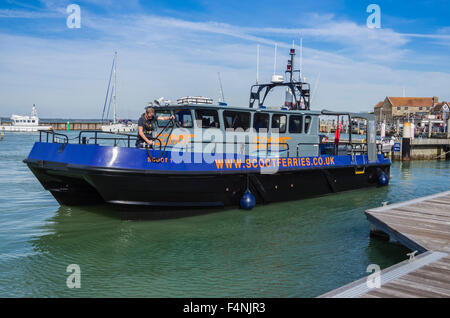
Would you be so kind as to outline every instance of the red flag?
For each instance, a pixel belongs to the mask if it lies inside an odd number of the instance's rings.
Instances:
[[[342,125],[340,122],[335,132],[334,144],[336,145],[339,143],[341,128],[342,130]]]

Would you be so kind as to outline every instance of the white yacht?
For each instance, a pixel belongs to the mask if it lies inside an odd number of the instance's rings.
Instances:
[[[10,119],[11,119],[10,125],[5,125],[0,123],[0,131],[23,132],[36,132],[42,130],[49,130],[53,129],[52,126],[46,125],[39,125],[39,119],[37,115],[37,111],[34,103],[31,112],[31,116],[25,116],[17,115],[13,114]]]
[[[107,125],[102,125],[101,128],[103,132],[125,133],[131,132],[135,132],[137,128],[137,124],[135,123],[119,123],[121,122],[115,123],[114,122]]]
[[[108,114],[109,110],[112,100],[113,102],[113,121],[106,125],[102,125],[100,129],[104,132],[123,133],[133,132],[137,130],[137,124],[128,121],[122,122],[117,122],[117,117],[116,86],[117,82],[116,77],[117,51],[115,53],[114,58],[109,80],[105,102],[102,115],[102,121],[103,123],[104,114],[109,97]],[[112,78],[114,75],[114,81],[113,85],[110,91],[110,86]]]

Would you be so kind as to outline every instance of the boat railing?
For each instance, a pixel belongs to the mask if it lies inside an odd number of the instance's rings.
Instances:
[[[351,155],[357,154],[361,155],[365,154],[364,155],[368,154],[368,150],[367,143],[363,143],[359,144],[352,143],[351,146]],[[377,152],[377,153],[382,154],[386,153],[386,151],[384,151],[383,146],[382,144],[376,144]]]
[[[78,136],[73,138],[69,138],[66,134],[58,133],[53,130],[47,130],[43,131],[39,131],[39,142],[68,143],[72,140],[77,140],[79,144],[90,144],[92,140],[95,144],[99,144],[99,141],[113,141],[115,147],[118,145],[120,141],[125,141],[128,147],[131,147],[132,143],[131,142],[137,139],[137,135],[125,134],[118,134],[114,132],[105,132],[97,130],[83,130],[79,132]],[[91,133],[91,136],[87,135]],[[103,136],[105,135],[110,135],[110,136]],[[111,135],[115,135],[112,138]]]
[[[342,142],[341,142],[341,140],[337,146],[332,142],[320,143],[320,153],[323,155],[352,155],[350,156],[359,155],[368,155],[368,148],[367,143]],[[376,144],[377,149],[377,153],[381,154],[385,154],[387,152],[383,148],[383,144]],[[300,144],[297,147],[297,155],[298,151]]]
[[[125,141],[128,148],[132,146],[131,142],[137,140],[137,135],[133,134],[129,134],[121,133],[120,134],[113,132],[107,132],[96,130],[84,130],[79,133],[78,138],[78,144],[89,144],[92,139],[97,146],[99,141],[113,141],[113,145],[116,146],[118,145],[120,141]],[[114,137],[106,137],[103,135],[114,135]],[[83,136],[88,134],[93,134],[93,136]]]
[[[69,139],[67,135],[61,133],[57,133],[53,130],[40,130],[39,133],[39,140],[41,143],[45,139],[48,144],[49,140],[49,138],[51,138],[50,141],[53,143],[61,143],[61,140],[63,141],[62,143],[69,143]],[[45,134],[45,136],[42,135]]]
[[[78,144],[93,144],[98,145],[100,141],[112,141],[114,146],[118,146],[120,142],[125,142],[127,148],[134,147],[134,143],[137,139],[137,135],[133,134],[127,134],[111,132],[107,132],[96,130],[81,130],[77,137],[70,139],[66,134],[58,133],[52,130],[40,132],[40,142],[46,141],[47,142],[69,143],[70,140],[77,140]],[[196,143],[207,144],[214,144],[214,149],[219,145],[226,146],[231,144],[242,148],[239,149],[233,148],[236,149],[236,153],[244,153],[246,146],[250,151],[250,147],[253,146],[256,154],[263,153],[278,154],[282,153],[289,157],[290,151],[288,142],[279,142],[275,143],[270,141],[262,142],[235,141],[231,142],[217,141],[206,141],[208,140],[197,141],[191,140],[178,150],[193,151]],[[159,139],[154,139],[154,149],[161,150],[166,147],[169,152],[174,147],[171,145],[166,145]]]
[[[352,156],[357,155],[362,155],[367,154],[367,145],[363,143],[357,144],[353,142],[344,142],[340,141],[337,145],[332,142],[323,142],[319,144],[320,150],[320,155],[350,155]]]

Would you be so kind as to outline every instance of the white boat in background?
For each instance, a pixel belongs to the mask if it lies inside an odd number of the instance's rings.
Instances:
[[[102,125],[101,128],[103,132],[126,133],[131,132],[135,132],[137,128],[137,124],[135,123],[111,123],[108,125]]]
[[[102,121],[103,123],[105,109],[109,97],[108,114],[109,112],[109,108],[113,100],[113,121],[107,125],[102,125],[100,129],[104,132],[123,133],[135,132],[137,129],[137,124],[130,121],[118,122],[117,117],[116,87],[117,83],[116,72],[117,56],[117,52],[115,52],[107,90],[102,116]],[[114,81],[113,85],[110,91],[110,86],[112,78],[114,75]]]
[[[52,126],[46,125],[39,125],[39,119],[37,115],[37,111],[34,103],[31,112],[31,116],[25,116],[17,115],[13,114],[10,119],[11,119],[10,125],[0,124],[0,131],[17,132],[35,132],[43,130],[49,130],[53,129]]]

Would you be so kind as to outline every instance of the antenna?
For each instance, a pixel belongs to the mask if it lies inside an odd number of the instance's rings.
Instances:
[[[257,44],[257,51],[256,68],[256,84],[258,84],[259,78],[259,66],[260,50],[260,46],[261,45]]]
[[[290,50],[290,59],[289,59],[287,64],[286,73],[289,73],[289,81],[292,82],[293,82],[293,78],[295,63],[294,57],[295,55],[295,47],[292,47]],[[294,45],[294,42],[293,43]]]
[[[276,71],[277,57],[277,43],[275,43],[274,56],[274,68],[273,75],[276,75]]]
[[[406,88],[404,87],[403,86],[402,91],[403,97],[407,97],[405,96],[406,92]]]
[[[302,71],[303,55],[303,50],[302,41],[302,37],[300,37],[300,55],[299,62],[300,60],[299,73],[299,79],[301,83],[302,81]]]

